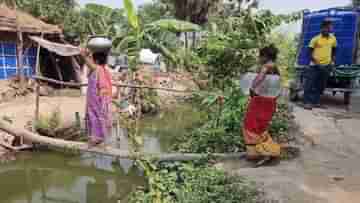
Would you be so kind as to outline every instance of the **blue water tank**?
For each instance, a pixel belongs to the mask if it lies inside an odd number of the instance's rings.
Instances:
[[[337,39],[338,46],[337,47],[336,61],[336,65],[349,65],[354,64],[358,38],[357,37],[360,14],[359,10],[349,9],[344,9],[334,8],[312,12],[304,12],[302,29],[302,33],[300,43],[300,48],[297,61],[298,65],[310,65],[310,59],[309,44],[312,38],[320,33],[320,27],[322,22],[326,19],[330,19],[333,23],[333,28],[334,34]]]

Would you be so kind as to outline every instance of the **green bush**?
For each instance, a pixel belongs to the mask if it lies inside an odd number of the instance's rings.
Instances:
[[[174,152],[175,151],[194,153],[228,153],[244,151],[245,147],[242,133],[243,121],[246,111],[248,98],[241,93],[241,89],[234,85],[227,88],[223,95],[224,99],[223,105],[219,105],[218,100],[220,93],[217,95],[206,96],[201,104],[206,109],[208,116],[207,120],[199,127],[194,128],[191,132],[178,137],[176,143],[173,147]],[[270,125],[269,130],[273,138],[278,141],[288,141],[291,116],[286,103],[282,103],[278,102],[277,110]],[[196,100],[197,101],[201,100],[198,96]]]
[[[53,130],[59,127],[62,123],[61,117],[61,113],[59,108],[54,109],[49,115],[44,115],[40,114],[39,119],[35,124],[35,129],[44,129]]]

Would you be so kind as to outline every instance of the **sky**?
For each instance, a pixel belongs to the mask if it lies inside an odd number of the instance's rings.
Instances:
[[[263,8],[272,10],[274,13],[279,14],[284,14],[296,11],[305,9],[316,10],[330,8],[332,7],[345,6],[350,4],[351,0],[260,0],[260,7]]]

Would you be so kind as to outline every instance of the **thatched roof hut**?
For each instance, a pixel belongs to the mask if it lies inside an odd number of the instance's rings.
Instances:
[[[17,76],[30,76],[35,73],[37,57],[37,44],[30,40],[29,36],[34,35],[43,35],[44,38],[60,38],[62,34],[62,30],[57,26],[48,24],[38,19],[27,13],[17,9],[13,9],[1,4],[0,7],[0,80],[7,79]],[[40,52],[41,56],[43,56],[43,51]]]
[[[62,30],[57,26],[48,24],[36,18],[29,14],[19,10],[11,9],[4,5],[0,5],[0,31],[15,32],[19,31],[19,30],[24,33],[32,33],[57,34],[61,34]]]

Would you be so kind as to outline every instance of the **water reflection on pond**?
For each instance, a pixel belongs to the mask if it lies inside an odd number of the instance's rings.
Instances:
[[[8,164],[0,165],[0,203],[107,203],[127,202],[128,194],[138,186],[144,185],[145,181],[140,170],[135,166],[133,161],[129,160],[117,160],[113,158],[86,153],[79,156],[66,155],[62,153],[52,152],[34,152],[32,153],[24,153],[17,156],[17,160]],[[145,118],[141,126],[141,132],[144,136],[144,146],[143,151],[148,152],[162,152],[167,151],[174,137],[182,133],[195,122],[200,119],[199,115],[189,106],[180,106],[171,111],[163,112],[156,116]],[[127,136],[115,135],[108,141],[113,145],[123,149],[129,149]]]

